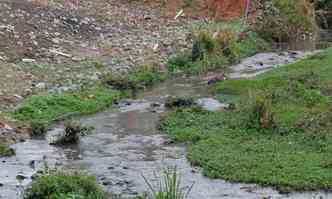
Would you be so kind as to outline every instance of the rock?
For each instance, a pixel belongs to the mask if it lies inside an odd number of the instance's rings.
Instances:
[[[166,99],[165,106],[167,108],[174,108],[187,107],[191,107],[195,105],[196,105],[196,104],[193,98],[187,97],[169,97]]]
[[[112,182],[110,181],[104,181],[101,183],[105,186],[112,185]]]
[[[18,174],[16,177],[16,178],[18,181],[22,181],[26,179],[27,179],[27,177],[21,174]]]
[[[25,58],[21,60],[23,61],[21,62],[28,63],[33,63],[37,61],[35,59],[31,59]]]
[[[73,58],[72,56],[72,61],[79,62],[84,60],[86,58],[74,56]]]
[[[220,103],[219,101],[212,98],[202,98],[197,100],[197,104],[205,110],[210,111],[220,111],[228,107],[228,104]]]
[[[46,83],[42,82],[39,83],[34,86],[39,89],[46,89]]]
[[[212,76],[209,76],[205,78],[204,78],[207,82],[208,85],[214,84],[220,81],[223,81],[227,79],[226,75],[223,73],[215,75]]]

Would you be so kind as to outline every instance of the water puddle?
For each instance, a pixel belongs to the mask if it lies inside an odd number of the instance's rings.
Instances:
[[[106,190],[124,197],[137,195],[144,192],[148,189],[143,176],[153,184],[158,182],[159,177],[165,168],[176,166],[181,174],[182,185],[188,187],[193,186],[188,199],[226,199],[289,198],[295,199],[318,198],[332,198],[332,194],[319,192],[295,193],[283,195],[270,188],[264,188],[251,184],[230,183],[222,180],[209,179],[203,176],[199,168],[193,168],[186,159],[186,150],[185,146],[170,144],[166,136],[159,133],[157,127],[160,116],[165,113],[164,103],[167,96],[188,96],[195,97],[204,106],[208,109],[219,108],[225,105],[219,103],[210,96],[206,88],[206,81],[188,78],[179,78],[164,82],[153,88],[144,92],[134,100],[124,100],[109,110],[90,116],[78,119],[82,124],[94,127],[93,133],[82,138],[80,144],[76,146],[71,146],[64,149],[50,146],[43,140],[31,140],[13,145],[17,152],[17,156],[6,158],[0,158],[0,198],[13,199],[17,198],[21,189],[31,181],[31,176],[46,163],[51,166],[57,165],[72,169],[81,169],[87,171],[96,176],[100,183],[104,186]],[[307,53],[263,53],[247,59],[241,63],[232,67],[232,71],[229,76],[233,78],[251,77],[265,71],[280,65],[293,62],[307,55]],[[24,179],[19,181],[17,175],[22,175]]]

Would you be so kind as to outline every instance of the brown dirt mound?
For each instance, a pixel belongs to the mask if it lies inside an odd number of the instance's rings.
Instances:
[[[237,19],[241,17],[245,14],[246,5],[248,0],[169,0],[166,2],[162,0],[158,1],[154,0],[146,0],[146,4],[154,7],[158,6],[163,8],[163,12],[168,16],[175,16],[177,12],[183,9],[186,16],[193,17],[207,17],[215,19],[224,20],[230,20]]]

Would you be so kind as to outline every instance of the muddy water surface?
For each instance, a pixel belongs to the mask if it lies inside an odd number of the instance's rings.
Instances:
[[[153,184],[157,182],[164,169],[176,166],[181,174],[182,184],[185,188],[193,186],[188,197],[190,199],[236,199],[283,198],[301,199],[322,198],[332,198],[332,194],[319,192],[301,193],[295,193],[283,195],[270,188],[264,188],[251,184],[228,183],[222,180],[215,180],[203,177],[199,168],[193,168],[186,159],[186,150],[185,146],[169,144],[167,137],[159,133],[157,127],[161,115],[165,113],[164,102],[168,96],[191,96],[201,100],[202,105],[209,109],[208,103],[203,103],[213,101],[212,106],[216,106],[213,96],[209,95],[206,84],[202,79],[179,78],[170,80],[144,92],[136,99],[124,100],[109,110],[87,117],[79,118],[80,122],[86,125],[94,127],[93,133],[82,138],[79,145],[66,148],[56,148],[51,146],[44,140],[31,140],[13,145],[18,155],[14,157],[0,159],[0,198],[12,199],[19,198],[18,194],[31,180],[32,175],[46,164],[50,166],[60,166],[73,169],[82,169],[96,176],[99,181],[108,191],[124,197],[133,196],[144,192],[148,189],[143,176]],[[232,66],[229,78],[249,78],[278,66],[293,62],[307,55],[309,53],[293,52],[284,53],[263,53],[247,59],[238,65]],[[58,125],[54,131],[61,130],[62,126]]]

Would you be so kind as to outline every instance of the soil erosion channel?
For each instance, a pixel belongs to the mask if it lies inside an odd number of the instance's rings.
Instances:
[[[162,135],[157,129],[158,121],[165,110],[164,105],[165,99],[169,96],[190,96],[200,100],[202,106],[210,110],[222,107],[223,103],[218,104],[207,91],[205,82],[199,78],[176,78],[165,82],[143,92],[137,99],[129,100],[122,100],[119,104],[104,112],[79,119],[82,124],[94,127],[93,133],[82,138],[79,145],[65,148],[51,147],[46,140],[30,140],[11,146],[16,150],[17,156],[6,158],[0,158],[0,198],[12,199],[18,198],[23,189],[31,180],[32,175],[45,166],[57,166],[74,169],[81,169],[87,171],[96,176],[100,183],[104,185],[106,190],[124,197],[138,195],[148,190],[147,186],[142,176],[149,180],[152,184],[157,183],[161,174],[165,168],[176,166],[181,174],[182,185],[188,187],[193,186],[188,198],[193,199],[218,199],[222,198],[243,199],[272,198],[290,198],[295,199],[316,198],[332,198],[332,194],[320,192],[295,193],[283,195],[270,188],[264,188],[251,184],[232,183],[221,180],[210,179],[203,176],[198,168],[193,168],[186,159],[186,146],[168,144],[166,135]],[[249,78],[278,66],[293,62],[311,53],[297,52],[286,52],[284,53],[262,53],[244,60],[241,64],[231,66],[230,78]],[[56,132],[63,127],[58,124],[49,134]]]

